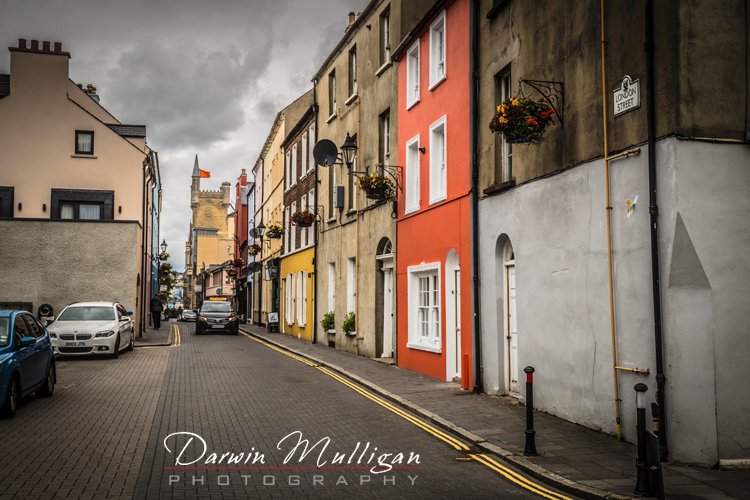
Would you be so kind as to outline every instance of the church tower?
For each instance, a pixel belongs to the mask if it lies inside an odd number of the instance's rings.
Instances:
[[[198,159],[197,154],[195,156],[194,165],[192,173],[191,196],[191,208],[195,209],[197,207],[199,198],[200,190],[200,171]]]

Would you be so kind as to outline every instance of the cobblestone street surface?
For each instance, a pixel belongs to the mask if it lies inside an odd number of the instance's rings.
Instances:
[[[562,496],[533,482],[524,488],[516,484],[524,479],[508,480],[485,464],[470,458],[477,450],[458,451],[438,438],[401,416],[314,366],[300,362],[242,335],[195,336],[191,324],[179,323],[180,334],[173,336],[173,346],[140,348],[117,359],[58,359],[58,387],[52,399],[27,399],[15,419],[0,421],[3,438],[0,448],[0,498],[264,498],[397,497],[422,498],[472,498],[537,497],[528,487],[553,499]],[[290,461],[285,459],[302,437],[310,440],[310,447],[327,436],[331,443],[322,442],[300,461],[301,445]],[[378,473],[377,458],[385,453],[384,464],[394,461],[392,470]],[[228,453],[246,455],[230,464]],[[408,459],[418,453],[419,461]],[[405,459],[395,461],[400,452]]]

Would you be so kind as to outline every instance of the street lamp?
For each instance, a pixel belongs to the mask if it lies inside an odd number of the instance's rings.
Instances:
[[[343,154],[343,159],[346,164],[348,169],[350,170],[356,156],[357,151],[357,147],[356,140],[351,137],[348,132],[346,138],[344,142],[340,147]]]
[[[266,228],[262,221],[255,229],[255,234],[262,240],[264,232]]]
[[[167,244],[165,239],[164,238],[160,246],[162,253],[166,252],[167,246]]]

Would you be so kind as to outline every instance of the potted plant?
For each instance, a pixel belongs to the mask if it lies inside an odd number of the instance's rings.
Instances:
[[[375,200],[382,200],[394,198],[395,188],[393,181],[384,175],[372,173],[359,177],[358,182],[358,187],[366,193],[367,198]]]
[[[296,225],[300,227],[306,228],[312,226],[315,220],[315,214],[308,210],[300,210],[291,215],[290,219],[291,223]]]
[[[321,321],[321,327],[328,333],[335,333],[335,316],[333,311],[328,311],[323,317]]]
[[[245,263],[244,259],[240,257],[240,258],[235,259],[234,264],[235,267],[242,267],[246,264]]]
[[[524,96],[505,99],[501,105],[497,106],[496,112],[489,125],[492,132],[497,133],[502,133],[508,143],[525,143],[538,144],[542,141],[546,127],[554,123],[552,116],[555,112],[546,99],[537,101]]]
[[[356,327],[355,315],[354,312],[351,312],[346,315],[342,324],[342,329],[345,334],[349,336],[355,335],[356,333],[355,329]]]
[[[252,244],[248,249],[248,251],[249,255],[253,256],[258,255],[261,251],[261,247],[257,244]]]
[[[269,224],[266,230],[265,234],[270,238],[276,239],[281,238],[284,232],[282,226],[275,224]]]

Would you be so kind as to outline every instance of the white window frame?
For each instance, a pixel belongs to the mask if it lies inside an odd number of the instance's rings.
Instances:
[[[291,154],[291,163],[290,165],[292,182],[291,184],[292,186],[296,185],[297,181],[297,161],[298,143],[295,142],[292,147]]]
[[[308,146],[308,133],[307,131],[302,135],[301,146],[301,158],[302,162],[301,171],[301,178],[304,178],[309,170],[308,159],[309,155],[307,154]]]
[[[420,210],[420,169],[421,159],[419,150],[420,144],[420,137],[419,134],[406,142],[405,191],[405,215]]]
[[[291,217],[297,210],[296,205],[297,207],[296,201],[291,203],[291,208],[289,218],[290,236],[291,241],[290,242],[291,251],[295,251],[297,249],[296,242],[296,230],[297,226],[291,223]]]
[[[348,85],[349,95],[347,101],[357,95],[358,95],[358,84],[357,61],[357,47],[355,43],[349,51],[348,58]]]
[[[286,321],[287,325],[292,326],[294,323],[294,311],[292,294],[293,290],[293,274],[288,274],[285,279],[286,283],[285,298],[286,298],[285,313]]]
[[[430,125],[430,132],[429,157],[430,165],[430,205],[447,199],[447,133],[447,116],[445,115]],[[436,145],[436,140],[438,135],[436,131],[442,128],[442,151]],[[438,154],[442,152],[442,159]]]
[[[315,123],[312,123],[309,129],[308,134],[308,142],[309,146],[308,151],[308,163],[309,169],[313,169],[316,165],[315,160],[313,155],[313,151],[315,143],[316,136],[315,135],[316,132]]]
[[[420,43],[418,39],[409,49],[406,56],[407,67],[406,76],[406,109],[409,109],[419,102],[420,98]]]
[[[383,112],[380,116],[380,131],[382,135],[382,149],[381,154],[383,163],[386,165],[390,165],[390,108],[387,112]]]
[[[356,299],[356,257],[351,257],[347,259],[347,308],[347,314],[355,311]]]
[[[443,327],[442,312],[442,290],[443,286],[440,261],[432,263],[409,266],[407,270],[408,332],[407,347],[437,353],[442,353],[442,331]],[[419,299],[419,278],[429,278],[428,297],[427,315],[429,333],[426,337],[420,336]],[[437,289],[431,287],[433,283],[437,283]],[[435,323],[435,313],[438,317]]]
[[[329,72],[328,78],[329,90],[328,88],[329,104],[329,120],[336,116],[337,111],[336,92],[337,91],[336,84],[336,73],[335,69]]]
[[[330,312],[336,310],[336,262],[329,262],[328,265],[328,291],[327,289],[328,311]]]
[[[296,305],[296,310],[297,324],[302,327],[305,327],[304,308],[303,298],[304,282],[304,271],[299,271],[296,275],[296,297],[295,301]]]
[[[444,10],[431,24],[430,29],[430,47],[429,70],[429,90],[432,90],[446,78],[446,64],[447,59],[446,52],[447,47],[446,42],[446,15]],[[442,41],[442,61],[440,61],[438,53],[439,45]],[[439,28],[442,28],[442,33],[438,35]]]
[[[285,153],[285,169],[286,177],[285,181],[286,187],[286,192],[290,189],[292,185],[291,170],[291,163],[290,156],[291,158],[291,153],[288,149]]]
[[[391,15],[390,6],[385,10],[384,10],[380,17],[381,27],[380,41],[382,58],[380,62],[381,66],[388,64],[391,60],[391,45],[390,41],[391,37],[390,21]]]

